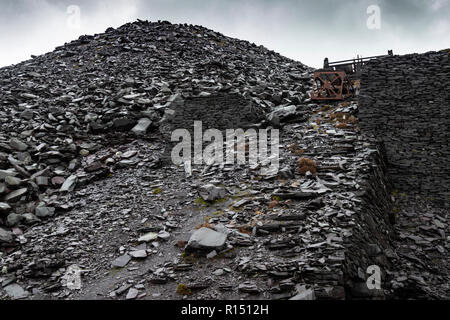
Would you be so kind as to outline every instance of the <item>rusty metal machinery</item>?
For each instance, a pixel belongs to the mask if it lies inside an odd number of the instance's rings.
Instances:
[[[355,88],[354,83],[359,81],[363,67],[368,61],[393,55],[392,50],[389,50],[387,55],[369,57],[363,58],[359,56],[355,59],[333,62],[329,62],[327,57],[324,62],[324,69],[316,71],[314,74],[313,85],[311,96],[311,100],[344,100],[354,95],[355,93]]]
[[[355,91],[351,82],[344,71],[320,71],[314,73],[313,90],[311,96],[312,100],[343,100],[353,95]]]

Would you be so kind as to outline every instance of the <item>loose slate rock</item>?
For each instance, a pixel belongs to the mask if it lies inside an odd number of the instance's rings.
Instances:
[[[11,227],[15,226],[20,223],[20,221],[24,218],[22,217],[24,216],[20,215],[14,213],[12,213],[8,215],[6,222],[7,226]]]
[[[202,228],[195,231],[192,235],[187,245],[186,249],[189,250],[201,249],[202,250],[211,250],[223,248],[227,239],[227,235],[215,231],[208,228]]]
[[[138,251],[133,251],[129,253],[130,256],[137,259],[143,259],[147,257],[147,253],[146,250],[136,250]]]
[[[15,187],[19,186],[22,182],[21,179],[15,177],[9,176],[5,178],[5,183],[10,187]]]
[[[216,187],[216,186],[212,184],[202,186],[199,190],[199,193],[203,200],[208,201],[213,201],[224,198],[226,195],[226,191],[224,188]]]
[[[55,208],[51,207],[38,207],[35,209],[35,213],[37,217],[42,218],[50,217],[54,215],[55,213]]]
[[[68,178],[67,178],[60,189],[60,192],[70,192],[74,190],[78,179],[76,175],[73,175]]]
[[[5,230],[2,228],[0,228],[0,243],[11,243],[13,240],[13,236],[12,232]]]
[[[13,284],[9,285],[4,288],[7,294],[13,299],[23,299],[28,297],[29,296],[29,292],[25,291],[20,285],[16,284]]]
[[[142,236],[137,240],[140,242],[149,242],[157,239],[159,234],[151,232]]]
[[[131,131],[137,135],[142,135],[146,134],[149,127],[151,126],[152,122],[150,119],[146,118],[141,118],[138,123]]]
[[[310,289],[306,289],[306,288],[307,287],[298,285],[296,288],[297,290],[297,294],[289,300],[314,300],[316,299],[315,295],[314,290]]]
[[[14,149],[22,152],[27,150],[29,146],[20,140],[16,138],[12,138],[10,141],[10,146]]]
[[[6,213],[10,211],[11,209],[11,208],[7,203],[1,202],[0,203],[0,213]]]
[[[131,258],[128,254],[126,254],[117,258],[111,263],[112,267],[122,268],[124,267],[130,262]]]
[[[10,193],[5,197],[5,201],[9,201],[14,202],[20,199],[23,195],[27,193],[27,188],[23,188],[14,191]]]
[[[26,213],[22,215],[24,223],[24,224],[28,225],[32,225],[41,221],[39,218],[34,215],[30,213]]]
[[[260,291],[258,287],[253,283],[246,282],[239,285],[238,290],[245,293],[254,294],[259,294]]]
[[[164,240],[168,240],[170,237],[170,233],[166,231],[161,231],[160,233],[159,231],[158,238]]]
[[[127,300],[137,299],[135,298],[137,297],[139,292],[138,290],[134,288],[130,288],[127,294],[126,299]]]
[[[4,180],[7,176],[15,176],[18,174],[15,171],[11,170],[0,170],[0,180]]]

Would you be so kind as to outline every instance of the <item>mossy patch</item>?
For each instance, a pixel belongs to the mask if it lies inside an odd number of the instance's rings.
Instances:
[[[182,260],[185,262],[193,264],[197,262],[197,258],[196,258],[195,254],[187,252],[188,251],[183,251],[183,253],[181,255]]]
[[[215,204],[220,204],[225,202],[228,200],[225,198],[220,198],[222,199],[218,199],[213,202]]]
[[[189,296],[192,294],[192,291],[189,289],[187,285],[183,284],[178,284],[176,292],[181,295],[184,296],[186,295]]]
[[[227,201],[227,199],[225,198],[218,199],[214,201],[210,202],[209,201],[205,201],[202,197],[200,197],[193,202],[195,203],[204,206],[210,206],[223,203]]]
[[[114,267],[110,270],[110,271],[109,275],[113,277],[114,277],[119,273],[122,268]]]
[[[200,205],[207,206],[210,204],[201,197],[200,197],[194,201],[195,203]]]
[[[216,259],[224,259],[229,257],[229,255],[235,253],[237,251],[237,247],[234,247],[229,250],[222,252],[216,256]]]

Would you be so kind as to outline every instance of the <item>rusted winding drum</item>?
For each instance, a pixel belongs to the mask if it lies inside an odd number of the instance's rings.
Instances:
[[[313,85],[313,89],[311,95],[311,100],[343,100],[353,95],[354,93],[354,89],[351,82],[344,71],[318,71],[314,73]]]

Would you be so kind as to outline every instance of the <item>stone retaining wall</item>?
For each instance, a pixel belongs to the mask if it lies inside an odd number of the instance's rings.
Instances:
[[[357,213],[356,218],[357,227],[353,228],[352,242],[348,244],[344,267],[345,283],[347,290],[347,298],[356,299],[364,298],[379,299],[384,298],[383,290],[369,290],[367,283],[367,271],[369,266],[379,266],[381,273],[382,288],[385,288],[386,278],[386,272],[391,266],[387,255],[392,249],[392,242],[394,234],[391,196],[391,182],[387,174],[387,167],[384,149],[373,140],[364,138],[365,147],[360,151],[365,155],[361,163],[368,163],[368,165],[362,165],[358,170],[356,182],[361,186],[361,190],[357,196],[360,204],[354,209]]]
[[[252,105],[251,101],[237,94],[220,93],[206,97],[193,97],[187,98],[184,102],[175,108],[175,115],[171,121],[173,129],[184,129],[193,130],[194,121],[202,121],[204,130],[211,129],[216,129],[220,130],[244,128],[252,124],[260,122],[263,118],[263,114],[260,109]]]
[[[447,205],[450,197],[450,168],[448,164],[450,157],[450,80],[450,71],[449,54],[445,52],[430,52],[423,54],[414,54],[389,57],[369,62],[363,71],[361,83],[359,120],[362,132],[373,135],[385,146],[388,160],[388,171],[394,185],[394,189],[411,194],[419,194],[431,200],[436,200],[439,205]]]

